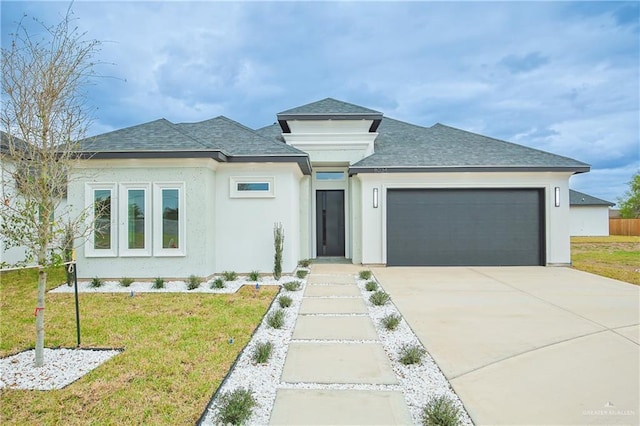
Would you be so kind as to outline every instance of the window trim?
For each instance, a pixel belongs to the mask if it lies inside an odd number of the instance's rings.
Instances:
[[[118,196],[115,183],[87,183],[85,186],[85,200],[88,222],[91,230],[88,235],[85,246],[85,257],[91,258],[96,257],[117,257],[118,253],[118,221],[117,200]],[[107,190],[111,191],[111,196],[110,211],[111,215],[110,220],[110,227],[111,249],[96,249],[94,245],[95,213],[95,190]]]
[[[153,184],[153,255],[159,257],[173,257],[186,256],[186,220],[185,197],[185,182],[160,182]],[[178,198],[178,248],[173,249],[169,248],[164,248],[162,245],[163,238],[162,229],[163,222],[162,211],[162,191],[166,189],[174,189],[179,191]]]
[[[239,177],[230,177],[230,198],[275,198],[275,179],[273,176],[269,177],[243,176]],[[250,183],[262,184],[267,183],[269,189],[265,191],[261,190],[238,190],[238,184],[245,184]]]
[[[119,212],[119,235],[120,233],[119,245],[120,257],[146,257],[151,256],[152,251],[151,242],[151,225],[153,213],[150,208],[151,185],[148,183],[120,183]],[[144,230],[145,234],[144,239],[144,248],[140,249],[132,249],[128,247],[128,194],[129,190],[144,190]]]

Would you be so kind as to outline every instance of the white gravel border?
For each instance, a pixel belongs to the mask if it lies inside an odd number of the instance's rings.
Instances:
[[[4,358],[0,359],[0,388],[36,390],[46,390],[61,389],[77,380],[121,352],[116,350],[66,349],[51,349],[45,348],[43,352],[44,356],[44,366],[35,368],[35,350],[29,350]]]

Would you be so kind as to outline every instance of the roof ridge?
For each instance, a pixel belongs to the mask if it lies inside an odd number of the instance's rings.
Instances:
[[[207,149],[211,149],[215,150],[220,151],[226,155],[228,154],[221,148],[209,145],[206,142],[199,139],[185,129],[178,126],[181,124],[186,124],[184,123],[172,123],[167,120],[168,124],[175,130],[180,133],[186,136],[200,145]]]

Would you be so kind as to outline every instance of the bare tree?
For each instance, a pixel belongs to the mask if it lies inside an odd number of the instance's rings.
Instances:
[[[86,34],[75,28],[71,8],[57,25],[47,25],[36,19],[32,20],[37,31],[29,30],[25,16],[17,25],[16,32],[10,35],[12,44],[1,52],[2,90],[3,100],[1,118],[5,142],[2,194],[0,232],[8,246],[22,246],[26,248],[26,262],[38,265],[39,270],[36,312],[36,347],[35,366],[43,366],[45,292],[48,266],[60,264],[69,248],[69,240],[76,227],[84,226],[81,218],[54,218],[54,214],[66,195],[69,174],[78,160],[76,153],[76,142],[85,136],[90,119],[86,104],[85,89],[95,75],[93,58],[99,53],[100,41],[85,39]]]

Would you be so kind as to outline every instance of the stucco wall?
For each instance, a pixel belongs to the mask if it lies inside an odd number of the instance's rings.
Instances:
[[[606,206],[570,206],[570,236],[609,236],[609,208]]]
[[[386,264],[386,190],[392,188],[541,188],[545,189],[546,259],[547,264],[570,264],[569,208],[569,193],[568,184],[570,173],[378,173],[376,174],[358,174],[361,185],[361,192],[359,196],[362,202],[361,249],[361,263],[366,264]],[[372,208],[373,188],[378,188],[380,195],[379,208]],[[560,187],[560,207],[554,207],[554,187]],[[353,256],[356,263],[357,256]]]
[[[171,278],[186,277],[190,275],[208,276],[215,271],[214,206],[215,184],[215,163],[211,160],[119,160],[91,160],[84,163],[85,169],[77,170],[69,186],[68,201],[76,213],[81,212],[91,201],[85,199],[85,190],[87,183],[113,183],[117,185],[127,183],[183,183],[185,188],[184,201],[184,216],[186,223],[185,256],[158,257],[154,255],[137,257],[122,257],[119,252],[116,257],[87,257],[84,241],[77,241],[78,272],[79,278],[88,278],[96,276],[102,278],[152,278],[156,277]],[[118,225],[123,224],[126,218],[117,216]]]

